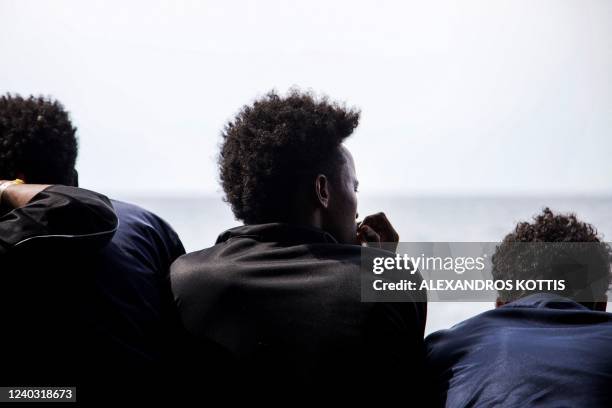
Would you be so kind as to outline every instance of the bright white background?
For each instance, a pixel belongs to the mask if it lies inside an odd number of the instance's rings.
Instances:
[[[284,91],[293,85],[323,93],[363,109],[362,123],[349,145],[356,157],[362,192],[395,194],[444,193],[571,194],[612,192],[612,109],[612,2],[604,0],[418,1],[215,1],[52,1],[0,0],[0,92],[43,93],[60,99],[71,112],[82,145],[78,165],[82,185],[115,194],[219,194],[215,161],[221,127],[244,104],[272,88]]]

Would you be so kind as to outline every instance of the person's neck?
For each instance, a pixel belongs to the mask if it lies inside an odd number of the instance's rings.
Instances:
[[[304,209],[297,209],[288,215],[287,219],[283,222],[294,225],[323,230],[325,230],[323,220],[322,214],[318,210]]]

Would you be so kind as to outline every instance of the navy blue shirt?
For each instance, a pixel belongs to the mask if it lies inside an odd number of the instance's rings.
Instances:
[[[426,337],[427,361],[444,406],[452,407],[479,406],[561,406],[612,407],[612,313],[593,311],[573,301],[550,294],[535,294],[473,317],[449,329],[436,332]]]
[[[119,221],[119,226],[112,240],[90,264],[94,268],[95,288],[95,295],[92,318],[95,323],[101,350],[108,358],[107,364],[119,364],[124,367],[134,366],[141,367],[145,364],[159,362],[172,346],[170,336],[177,321],[169,283],[169,268],[174,260],[185,253],[182,243],[173,229],[164,221],[154,214],[137,206],[128,203],[111,200]]]

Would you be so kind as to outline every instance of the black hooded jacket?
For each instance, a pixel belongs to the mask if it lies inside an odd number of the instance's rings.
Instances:
[[[87,190],[62,186],[51,186],[39,193],[25,206],[0,215],[0,320],[3,325],[0,341],[0,358],[2,362],[0,385],[76,385],[88,363],[83,357],[83,351],[92,349],[95,329],[87,321],[88,288],[90,284],[87,269],[88,259],[111,240],[117,227],[117,219],[110,201],[104,196]]]

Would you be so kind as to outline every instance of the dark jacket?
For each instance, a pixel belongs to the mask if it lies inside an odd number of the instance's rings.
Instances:
[[[28,206],[13,211],[0,219],[0,244],[3,269],[3,315],[6,319],[9,336],[5,336],[2,384],[51,384],[77,385],[79,401],[134,398],[140,401],[171,393],[168,383],[172,377],[169,355],[178,323],[178,319],[170,290],[169,266],[184,250],[179,238],[169,225],[155,215],[135,205],[107,199],[93,192],[69,187],[53,186],[36,196]]]
[[[612,407],[612,314],[590,310],[572,301],[549,294],[536,294],[518,300],[496,309],[488,311],[465,321],[448,330],[439,331],[428,336],[426,340],[428,366],[437,382],[443,403],[449,407],[482,406],[526,407],[531,406],[558,407]]]
[[[91,248],[100,248],[107,244],[115,233],[118,221],[110,201],[104,196],[94,192],[82,189],[57,185],[48,187],[38,194],[25,206],[0,215],[0,256],[13,252],[18,248],[28,249],[37,245],[44,246],[50,245],[69,250],[85,245]]]
[[[233,390],[250,391],[267,397],[294,389],[302,399],[328,391],[355,396],[398,382],[404,386],[396,392],[410,392],[418,387],[417,380],[423,376],[423,341],[426,313],[426,302],[388,303],[361,303],[360,266],[361,256],[390,255],[385,251],[340,244],[329,234],[320,230],[281,224],[265,224],[239,227],[223,232],[213,247],[181,257],[171,267],[172,288],[182,321],[192,343],[186,360],[197,361],[198,369],[190,371],[195,388],[209,390],[231,386]]]
[[[64,186],[51,186],[35,196],[28,205],[0,216],[0,320],[3,324],[2,335],[0,339],[2,368],[0,375],[0,384],[10,385],[76,384],[77,366],[82,359],[80,352],[91,343],[91,325],[84,322],[83,309],[78,307],[87,295],[81,284],[87,275],[86,260],[106,245],[114,235],[117,225],[117,218],[109,201],[106,197],[90,191]]]
[[[110,243],[86,261],[93,280],[90,319],[95,320],[99,347],[97,353],[106,355],[102,362],[112,372],[114,377],[123,376],[132,385],[135,377],[164,375],[160,371],[167,369],[162,365],[171,351],[174,331],[178,322],[170,288],[169,272],[171,263],[186,252],[177,234],[166,222],[156,215],[134,204],[111,200],[120,223]]]

